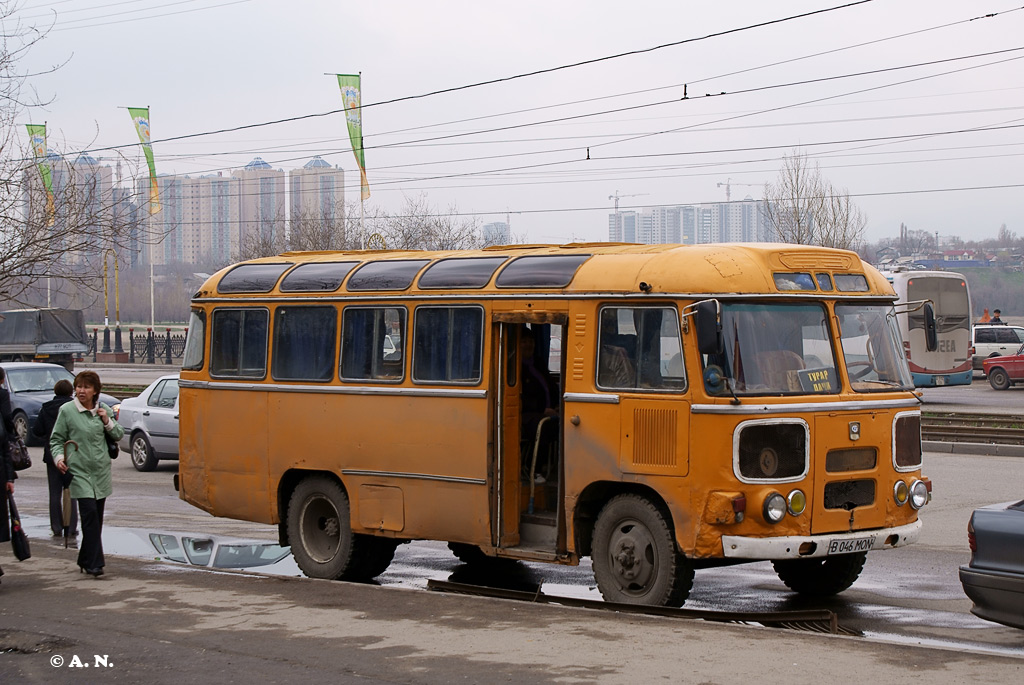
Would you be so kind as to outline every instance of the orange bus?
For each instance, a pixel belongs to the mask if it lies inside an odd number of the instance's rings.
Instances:
[[[893,312],[895,294],[886,279],[852,252],[796,245],[600,245],[508,246],[472,251],[375,251],[291,253],[235,264],[210,277],[194,296],[180,382],[180,498],[214,515],[275,525],[307,576],[364,581],[385,571],[401,541],[442,540],[467,564],[495,557],[572,565],[590,555],[598,587],[608,601],[677,606],[686,601],[696,568],[771,559],[780,578],[795,592],[823,595],[844,591],[859,576],[868,552],[909,544],[920,534],[919,510],[931,499],[931,482],[921,474],[920,407]]]

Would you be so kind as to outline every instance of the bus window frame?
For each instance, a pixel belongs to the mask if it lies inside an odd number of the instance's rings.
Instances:
[[[410,361],[409,368],[409,376],[413,384],[420,385],[438,385],[472,387],[482,385],[484,378],[485,354],[484,356],[486,329],[487,321],[485,308],[480,305],[467,303],[465,304],[426,304],[415,307],[413,314]],[[450,311],[456,309],[476,309],[480,315],[480,334],[478,352],[478,377],[472,381],[432,380],[416,379],[417,333],[416,326],[420,310],[432,310],[442,309]]]
[[[330,383],[335,380],[336,373],[340,371],[340,363],[335,365],[334,361],[338,356],[338,350],[340,345],[339,330],[339,316],[338,309],[333,303],[317,304],[301,304],[283,303],[275,308],[271,323],[271,329],[270,334],[273,345],[270,357],[270,376],[272,380],[286,382],[323,383]],[[314,309],[329,310],[333,312],[332,348],[330,351],[331,367],[330,375],[326,378],[311,378],[285,377],[277,375],[278,345],[278,321],[283,312],[287,313],[298,309]]]
[[[381,384],[394,385],[402,384],[405,380],[407,375],[407,365],[408,356],[405,352],[408,335],[409,308],[405,305],[391,303],[389,304],[362,304],[345,306],[341,308],[337,362],[337,377],[341,382],[355,384],[377,383]],[[386,310],[388,309],[399,310],[404,313],[402,335],[402,372],[398,378],[357,378],[343,376],[343,360],[345,352],[345,315],[348,310]],[[380,360],[383,364],[383,352]]]
[[[677,305],[673,303],[653,303],[633,304],[628,303],[605,303],[598,307],[595,345],[594,380],[594,385],[598,390],[606,392],[619,393],[625,392],[637,394],[669,394],[676,395],[686,393],[689,389],[689,378],[686,368],[684,350],[684,342],[681,325],[682,319]],[[680,360],[683,372],[683,384],[681,388],[647,388],[634,385],[628,386],[605,386],[600,384],[599,380],[601,367],[602,349],[602,335],[601,324],[603,312],[608,309],[653,309],[668,310],[674,312],[678,335]],[[658,362],[660,370],[660,357]]]
[[[254,306],[220,306],[212,309],[210,319],[210,378],[225,379],[250,380],[265,380],[268,376],[270,363],[269,344],[272,327],[272,319],[269,307],[256,305]],[[217,314],[221,312],[238,312],[241,311],[260,311],[265,312],[267,317],[266,336],[264,340],[264,363],[261,375],[244,375],[241,373],[233,374],[215,373],[214,368],[214,361],[215,357],[213,347],[215,340],[215,330]]]
[[[190,323],[185,347],[182,357],[182,369],[188,371],[197,371],[204,368],[206,357],[207,311],[201,308],[190,308]],[[199,356],[198,362],[186,365],[189,355],[188,354],[198,348]]]

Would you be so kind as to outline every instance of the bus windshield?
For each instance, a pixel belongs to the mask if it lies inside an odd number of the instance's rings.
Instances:
[[[722,354],[705,356],[704,382],[708,392],[717,395],[810,394],[829,394],[839,392],[834,353],[831,345],[825,307],[820,304],[783,304],[723,303],[722,314],[724,349]]]
[[[894,388],[909,390],[915,387],[904,354],[892,306],[886,305],[858,305],[836,305],[836,311],[840,324],[840,333],[847,371],[853,388],[856,392],[888,391]]]

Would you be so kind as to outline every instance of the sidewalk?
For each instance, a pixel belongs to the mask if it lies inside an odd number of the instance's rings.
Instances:
[[[287,682],[376,683],[653,683],[757,683],[782,679],[788,684],[839,681],[930,683],[1004,683],[1018,681],[1024,663],[1013,658],[776,629],[612,613],[357,584],[207,570],[119,557],[108,557],[107,574],[98,580],[76,572],[73,551],[33,538],[33,558],[19,564],[4,544],[0,557],[6,574],[0,587],[0,681],[9,682],[80,683]],[[71,667],[77,658],[90,669]]]

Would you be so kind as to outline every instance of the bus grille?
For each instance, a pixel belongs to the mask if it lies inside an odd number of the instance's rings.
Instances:
[[[634,426],[633,465],[658,466],[676,466],[678,412],[674,410],[638,408],[634,410]]]
[[[825,485],[824,496],[824,505],[826,509],[838,509],[851,510],[857,507],[867,506],[874,503],[875,495],[875,484],[873,480],[861,480],[830,482]]]
[[[803,423],[766,423],[742,426],[739,441],[738,465],[740,477],[749,480],[788,480],[798,478],[807,471],[807,440],[806,429]]]
[[[901,416],[897,419],[895,427],[895,460],[898,468],[912,468],[920,466],[922,462],[921,439],[921,422],[919,414]]]
[[[861,448],[830,450],[826,456],[826,471],[832,473],[874,469],[876,465],[876,448]]]

